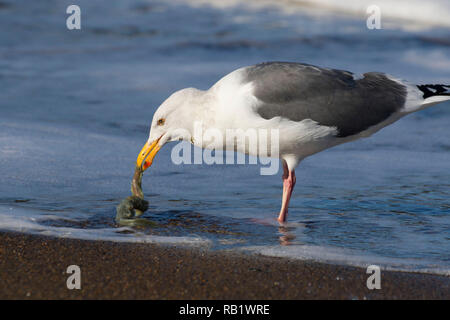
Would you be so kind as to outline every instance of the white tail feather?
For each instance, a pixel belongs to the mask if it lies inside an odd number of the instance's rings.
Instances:
[[[444,101],[450,100],[450,96],[432,96],[427,98],[422,102],[422,106],[424,106],[426,107],[434,105]]]

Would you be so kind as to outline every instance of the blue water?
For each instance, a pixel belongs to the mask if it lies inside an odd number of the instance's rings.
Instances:
[[[173,145],[168,145],[158,154],[152,168],[144,174],[143,189],[151,207],[143,216],[158,223],[157,227],[118,227],[114,221],[116,205],[129,194],[136,155],[147,139],[149,126],[154,111],[173,91],[187,87],[206,89],[227,73],[239,67],[269,60],[297,61],[358,72],[381,71],[418,83],[450,83],[450,29],[437,26],[410,31],[402,26],[368,31],[364,17],[331,14],[317,9],[287,13],[277,7],[254,8],[242,5],[219,8],[212,5],[197,6],[185,1],[76,1],[82,11],[82,30],[67,31],[65,10],[71,1],[21,1],[1,0],[0,7],[0,229],[56,236],[119,241],[145,241],[185,243],[206,246],[212,249],[249,250],[256,253],[350,264],[379,264],[400,269],[450,274],[450,103],[445,103],[409,116],[367,139],[336,147],[306,159],[297,170],[297,184],[290,207],[288,225],[280,226],[275,221],[281,201],[281,174],[261,177],[258,165],[174,165],[169,157]]]

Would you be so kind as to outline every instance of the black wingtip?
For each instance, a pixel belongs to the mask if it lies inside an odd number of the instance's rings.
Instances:
[[[417,85],[417,86],[423,93],[423,98],[425,99],[429,97],[436,96],[450,96],[450,85],[436,84],[425,84],[423,85]]]

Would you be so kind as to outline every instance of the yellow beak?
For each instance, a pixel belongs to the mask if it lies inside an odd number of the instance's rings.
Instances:
[[[160,149],[161,148],[158,143],[161,138],[157,139],[151,143],[147,142],[141,150],[137,159],[136,165],[144,171],[149,167],[150,167],[156,154]]]

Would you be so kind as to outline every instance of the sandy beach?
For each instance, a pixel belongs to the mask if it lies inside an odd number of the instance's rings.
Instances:
[[[135,244],[53,238],[14,233],[0,233],[0,275],[3,284],[0,293],[0,299],[262,299],[450,299],[450,277],[422,274],[382,271],[381,290],[369,290],[366,286],[367,275],[362,268],[332,265],[279,258],[273,258],[254,255],[145,244]],[[81,290],[70,290],[66,288],[67,267],[74,264],[81,267]]]

